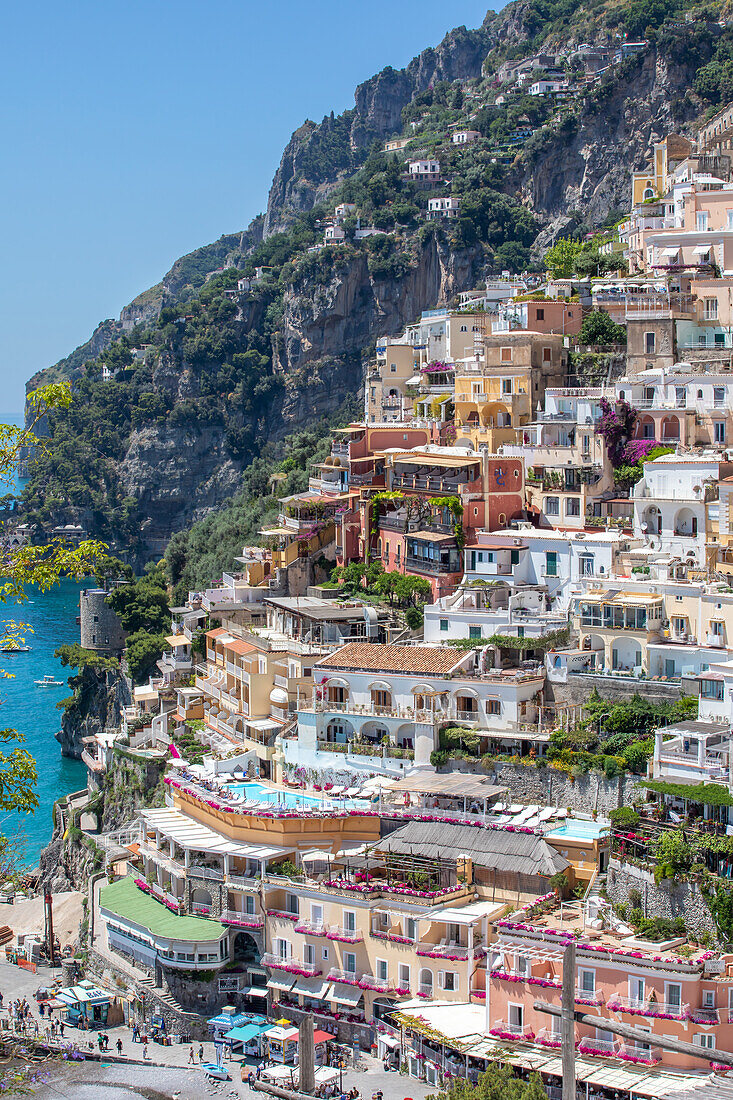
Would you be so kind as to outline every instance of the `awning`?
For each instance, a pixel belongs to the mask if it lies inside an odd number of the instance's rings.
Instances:
[[[267,996],[267,989],[264,987],[255,986],[253,985],[244,990],[245,996],[250,996],[266,998]]]
[[[315,1030],[313,1034],[313,1038],[315,1045],[333,1040],[336,1036],[323,1030]]]
[[[395,1049],[400,1047],[400,1041],[398,1037],[386,1034],[379,1035],[379,1040],[386,1046],[391,1049]]]
[[[184,635],[178,635],[174,636],[167,636],[166,639],[167,644],[173,648],[180,648],[185,646],[191,644],[190,639]]]
[[[668,257],[672,257],[676,256],[679,252],[680,246],[675,247],[668,247],[661,250],[661,255]]]
[[[699,256],[707,254],[712,250],[712,243],[707,245],[700,245],[693,248],[693,254]]]
[[[324,999],[353,1007],[359,1003],[363,996],[363,991],[358,988],[346,985],[334,984],[330,986]]]
[[[269,978],[266,984],[269,989],[277,989],[275,990],[290,992],[295,983],[295,978],[286,979],[274,976]]]
[[[250,1041],[258,1035],[262,1029],[258,1025],[250,1023],[240,1027],[235,1027],[224,1034],[223,1038],[236,1042],[246,1043]]]
[[[320,1000],[324,999],[324,995],[330,983],[326,979],[318,978],[299,978],[293,987],[292,992],[306,996],[313,997]]]

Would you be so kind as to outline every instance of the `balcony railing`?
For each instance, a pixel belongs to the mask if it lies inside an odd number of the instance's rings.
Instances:
[[[488,1033],[493,1036],[512,1040],[532,1042],[535,1037],[534,1033],[530,1027],[525,1025],[521,1025],[507,1021],[501,1021],[493,1026]]]
[[[191,907],[194,914],[206,917],[210,916],[211,912],[211,906],[196,902],[193,902]]]
[[[603,1003],[604,996],[601,990],[586,990],[580,987],[576,987],[575,994],[575,999],[576,1003],[591,1005],[599,1005]]]
[[[619,1040],[606,1040],[594,1038],[582,1038],[577,1046],[580,1053],[586,1053],[593,1056],[602,1056],[611,1057],[615,1055],[619,1048]]]
[[[295,926],[295,931],[303,934],[317,936],[326,936],[326,927],[323,921],[301,920]]]
[[[255,914],[250,914],[232,910],[224,910],[218,919],[224,924],[250,929],[258,929],[263,927],[264,923],[264,918]]]
[[[417,945],[416,952],[418,956],[428,957],[440,959],[449,959],[453,961],[467,960],[469,958],[470,950],[467,946],[463,946],[450,944],[434,944],[425,943]]]
[[[191,864],[188,869],[189,876],[197,877],[213,881],[223,881],[225,876],[223,870]]]
[[[274,919],[289,920],[287,921],[295,922],[299,921],[299,916],[297,912],[286,911],[275,909],[267,909],[267,916]]]
[[[418,997],[425,999],[433,999],[433,990],[434,988],[432,983],[420,983],[417,992]]]
[[[261,958],[262,965],[271,969],[280,970],[302,976],[315,977],[321,975],[321,969],[314,963],[292,958],[283,958],[272,953],[264,953]]]
[[[355,944],[363,941],[363,934],[361,930],[344,928],[339,926],[330,926],[325,933],[328,939],[349,944]]]
[[[359,986],[360,976],[356,971],[346,971],[336,968],[331,968],[328,973],[327,977],[329,981],[338,983],[351,985],[357,987]]]

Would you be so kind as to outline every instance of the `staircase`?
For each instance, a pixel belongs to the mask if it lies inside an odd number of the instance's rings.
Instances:
[[[195,1017],[199,1014],[184,1008],[172,995],[165,987],[156,987],[154,978],[146,976],[136,978],[137,984],[143,993],[148,993],[162,1004],[173,1011],[183,1016]]]
[[[607,877],[605,873],[595,873],[583,898],[587,925],[596,928],[601,928],[603,924],[602,915],[607,917],[607,911],[610,907],[601,892],[605,885]]]

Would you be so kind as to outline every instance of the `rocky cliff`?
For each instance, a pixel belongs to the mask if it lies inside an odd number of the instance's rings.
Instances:
[[[263,235],[268,236],[287,227],[296,215],[310,209],[329,195],[341,179],[358,165],[372,142],[383,140],[402,130],[402,112],[415,96],[439,81],[462,81],[480,76],[483,62],[491,46],[490,23],[474,31],[460,27],[448,33],[438,47],[425,49],[403,69],[397,70],[390,66],[356,87],[354,108],[337,117],[327,116],[318,126],[309,121],[294,132],[284,151],[269,193]],[[325,143],[333,150],[326,160],[318,154]]]
[[[130,683],[120,672],[84,667],[77,676],[81,682],[75,693],[74,701],[63,713],[61,729],[55,736],[61,747],[62,755],[80,759],[86,737],[92,736],[107,728],[119,728],[123,708],[132,702]]]
[[[654,141],[698,116],[706,104],[694,90],[701,69],[733,47],[733,31],[701,20],[685,25],[658,10],[644,54],[615,65],[568,104],[518,94],[512,104],[496,105],[501,61],[541,49],[568,61],[577,42],[613,44],[635,9],[575,0],[516,0],[472,32],[460,27],[400,70],[387,68],[356,88],[354,108],[299,127],[288,143],[273,181],[264,218],[178,260],[160,283],[131,302],[117,322],[104,322],[88,342],[46,374],[47,379],[68,375],[76,382],[72,412],[50,420],[50,441],[24,499],[24,515],[41,530],[77,520],[121,549],[146,539],[147,553],[158,555],[169,534],[216,508],[237,489],[243,472],[265,449],[359,394],[375,338],[398,333],[423,310],[451,303],[460,292],[509,265],[520,270],[561,232],[586,231],[621,213],[628,201],[631,171],[644,165]],[[405,177],[404,158],[428,153],[439,158],[447,185],[462,204],[456,223],[426,222],[427,193]],[[352,202],[360,218],[380,231],[368,239],[349,238],[337,248],[323,248],[323,225],[338,201]],[[464,149],[452,145],[451,132],[458,127],[476,128],[481,138]],[[409,147],[396,158],[373,144],[400,133]],[[516,139],[516,128],[533,134]]]

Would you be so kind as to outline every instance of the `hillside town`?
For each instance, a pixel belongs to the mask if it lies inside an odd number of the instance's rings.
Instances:
[[[672,132],[655,144],[648,170],[634,173],[626,215],[595,243],[619,268],[602,276],[579,275],[559,245],[544,276],[506,273],[380,338],[365,377],[363,417],[333,431],[328,456],[313,463],[306,491],[281,497],[279,518],[219,576],[172,609],[166,649],[150,679],[133,687],[120,722],[83,738],[87,787],[55,803],[55,829],[96,853],[85,904],[84,956],[63,955],[68,983],[53,1000],[71,1024],[115,1030],[110,1001],[123,1001],[124,1024],[225,1047],[247,1074],[266,1055],[270,1082],[291,1087],[310,1019],[321,1086],[334,1084],[338,1062],[365,1053],[430,1089],[504,1063],[520,1076],[537,1072],[550,1099],[559,1100],[569,1072],[581,1098],[722,1096],[733,1059],[733,927],[729,881],[733,864],[733,152],[733,110],[709,120],[692,141]],[[126,634],[102,584],[80,593],[80,646],[99,657],[124,653]],[[123,763],[140,776],[146,804],[120,827],[104,829],[98,795]],[[505,80],[559,98],[573,90],[547,60],[506,64]],[[344,203],[323,233],[330,248],[350,233],[368,234],[355,207]],[[407,172],[435,183],[441,166],[430,159],[409,161]],[[42,945],[19,935],[13,959],[31,965]],[[430,199],[430,218],[458,216],[457,199]],[[614,59],[588,49],[581,59],[590,79]],[[472,130],[453,134],[457,147],[472,143]]]

